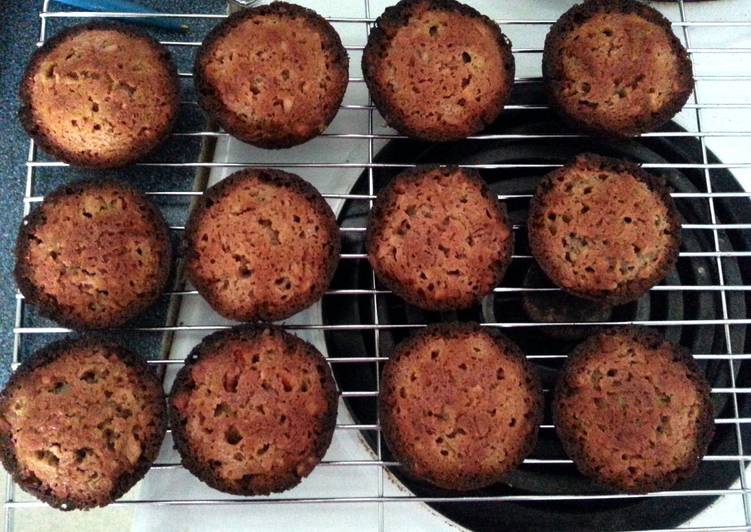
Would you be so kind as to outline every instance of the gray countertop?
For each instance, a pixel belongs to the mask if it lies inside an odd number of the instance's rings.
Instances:
[[[0,197],[0,276],[3,280],[0,290],[0,384],[4,384],[8,378],[13,347],[13,328],[16,310],[15,285],[12,273],[14,264],[13,253],[15,236],[22,215],[24,191],[26,180],[26,161],[29,145],[28,137],[20,126],[16,116],[18,106],[17,91],[24,67],[35,47],[40,28],[39,12],[43,0],[34,0],[30,2],[3,2],[0,18],[0,53],[4,59],[0,71],[0,128],[5,134],[4,148],[0,152],[0,170],[3,182]],[[35,173],[33,194],[44,194],[60,184],[86,176],[104,175],[126,178],[144,190],[166,190],[189,187],[194,177],[192,169],[160,169],[130,168],[113,172],[89,172],[72,169],[38,169]],[[141,0],[142,5],[150,5],[163,11],[211,13],[223,13],[225,4],[223,0]],[[152,155],[153,160],[186,161],[195,160],[198,152],[198,142],[187,142],[170,141],[157,153]],[[153,36],[171,40],[200,40],[217,20],[203,19],[186,19],[191,28],[187,36],[146,28]],[[205,118],[195,106],[182,106],[179,127],[183,131],[199,129]],[[172,51],[180,71],[190,71],[195,47],[172,47]],[[85,21],[81,19],[51,19],[48,25],[48,37],[66,26]],[[184,99],[193,100],[191,79],[182,79]],[[49,4],[52,10],[67,10],[54,1]],[[179,218],[184,209],[175,209],[173,215]],[[47,335],[38,342],[45,343],[53,339]]]

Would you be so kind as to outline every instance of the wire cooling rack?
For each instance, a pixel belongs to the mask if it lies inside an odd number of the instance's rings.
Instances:
[[[654,171],[689,170],[703,174],[703,190],[673,193],[676,201],[699,202],[709,215],[702,223],[684,223],[682,230],[709,233],[710,247],[680,251],[680,261],[708,261],[712,283],[703,284],[662,284],[651,289],[655,292],[710,293],[719,299],[718,312],[709,318],[681,320],[650,316],[647,320],[612,321],[607,324],[636,324],[654,327],[720,327],[726,336],[721,350],[693,353],[698,360],[723,361],[729,385],[712,389],[713,394],[729,395],[733,413],[716,419],[716,423],[734,428],[734,452],[706,455],[705,462],[738,463],[738,482],[728,488],[671,490],[638,497],[664,499],[666,508],[680,499],[714,496],[737,503],[724,507],[724,520],[684,527],[688,530],[751,530],[751,505],[746,467],[751,460],[748,441],[751,418],[742,416],[739,404],[751,390],[736,383],[739,365],[751,358],[751,350],[734,340],[734,328],[751,325],[748,314],[737,315],[727,300],[737,296],[749,303],[751,284],[728,284],[725,261],[737,262],[742,272],[751,269],[751,250],[728,247],[724,234],[751,231],[751,224],[724,221],[718,201],[736,201],[741,209],[751,209],[751,156],[714,159],[708,147],[717,152],[723,142],[748,141],[751,137],[751,96],[751,64],[751,11],[731,2],[718,18],[707,19],[683,1],[657,5],[673,22],[674,31],[683,40],[695,64],[696,90],[682,112],[687,129],[644,133],[643,138],[688,138],[699,143],[699,156],[689,161],[669,161],[643,164]],[[360,42],[345,42],[351,61],[350,91],[362,97],[345,99],[341,112],[365,113],[366,131],[326,131],[323,138],[367,144],[359,161],[329,162],[325,153],[315,158],[277,162],[217,162],[211,159],[212,142],[227,135],[205,124],[190,93],[191,79],[190,59],[206,30],[226,16],[222,13],[165,13],[158,16],[184,20],[196,29],[181,40],[170,34],[153,33],[178,57],[179,74],[184,83],[184,113],[194,118],[182,119],[168,146],[150,160],[137,165],[126,174],[137,181],[143,172],[159,177],[159,188],[147,187],[147,192],[162,207],[175,234],[179,236],[191,200],[203,192],[208,171],[216,169],[275,166],[296,169],[361,169],[367,177],[367,191],[342,193],[320,190],[328,200],[360,202],[370,207],[376,196],[378,170],[408,167],[412,164],[383,162],[375,157],[385,142],[404,138],[385,127],[367,95],[358,64],[368,30],[384,6],[375,0],[363,0],[360,16],[327,16],[337,29],[359,27]],[[377,418],[375,423],[338,423],[336,432],[361,431],[376,435],[372,457],[364,460],[325,460],[320,467],[349,467],[379,470],[376,494],[371,496],[303,497],[286,495],[274,498],[213,499],[141,499],[132,497],[115,502],[114,506],[168,506],[325,504],[377,505],[377,529],[387,529],[385,516],[391,505],[433,503],[458,504],[523,502],[543,506],[561,501],[578,501],[584,506],[594,501],[628,499],[636,496],[601,492],[450,496],[420,496],[405,491],[396,495],[385,492],[387,469],[399,466],[385,457]],[[377,369],[374,389],[340,391],[343,399],[376,398],[379,391],[377,367],[388,358],[378,335],[389,331],[414,328],[422,324],[385,321],[379,316],[379,301],[390,294],[376,283],[371,271],[370,286],[334,287],[323,298],[365,298],[372,309],[372,319],[365,323],[306,323],[289,325],[290,329],[323,331],[327,333],[367,331],[373,343],[368,352],[328,357],[331,364],[368,364]],[[539,75],[526,65],[539,64],[546,29],[572,2],[561,2],[560,10],[549,18],[509,17],[497,20],[515,43],[513,51],[518,65],[515,87],[540,85]],[[173,290],[166,294],[164,309],[120,333],[137,345],[184,331],[209,331],[224,327],[210,323],[185,325],[175,321],[175,307],[183,297],[198,297],[195,291],[183,286],[178,273]],[[64,164],[46,158],[29,142],[23,210],[24,216],[54,185],[80,176]],[[13,367],[36,346],[70,332],[36,316],[18,293],[14,328]],[[38,46],[61,26],[100,17],[126,19],[145,15],[51,10],[49,0],[41,2]],[[14,530],[30,512],[44,505],[23,495],[8,477],[5,501],[5,531]],[[575,132],[544,131],[535,133],[485,133],[470,137],[474,141],[515,141],[529,139],[574,139],[583,137]],[[521,159],[513,162],[465,165],[488,171],[546,171],[558,165]],[[720,171],[731,171],[746,190],[716,191]],[[549,326],[532,321],[485,321],[484,325],[508,329]],[[507,109],[519,112],[546,110],[543,100],[510,104]],[[533,456],[524,463],[544,466],[571,465],[570,460]],[[506,286],[495,288],[498,295],[553,289]],[[155,355],[148,362],[160,368],[179,366],[181,361]],[[733,30],[746,39],[729,44],[718,37]],[[364,253],[343,253],[342,262],[365,261]],[[566,355],[527,353],[532,360],[562,358]],[[530,194],[502,194],[500,199],[526,201]],[[342,227],[344,234],[363,235],[364,227]],[[178,469],[177,463],[157,463],[153,470]],[[527,261],[532,257],[517,251],[512,261]],[[548,423],[540,430],[553,430]]]

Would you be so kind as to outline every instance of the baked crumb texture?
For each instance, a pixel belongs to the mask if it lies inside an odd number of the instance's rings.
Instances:
[[[195,82],[200,95],[200,104],[227,132],[245,142],[264,148],[286,148],[302,143],[322,133],[337,113],[347,87],[349,59],[337,33],[328,22],[312,10],[284,2],[274,2],[268,5],[243,10],[231,15],[210,32],[197,53],[195,65]]]
[[[595,300],[612,305],[621,304],[637,299],[666,276],[677,261],[680,243],[680,216],[663,181],[629,162],[583,153],[574,162],[552,172],[543,178],[530,205],[528,224],[529,240],[532,253],[546,276],[558,286],[574,295]]]
[[[3,464],[21,488],[56,508],[67,510],[104,506],[121,496],[143,477],[156,457],[166,430],[166,411],[160,381],[141,358],[120,346],[91,338],[54,342],[37,352],[19,367],[0,396],[0,447]]]
[[[379,407],[384,438],[389,448],[407,474],[445,489],[458,490],[476,489],[501,481],[507,473],[516,468],[534,447],[539,424],[542,419],[542,392],[536,375],[515,344],[500,334],[495,334],[475,324],[452,323],[430,326],[398,345],[383,369]]]
[[[321,460],[329,445],[335,428],[337,409],[337,392],[330,369],[323,356],[308,343],[275,327],[254,327],[242,326],[210,335],[193,351],[176,378],[170,397],[170,419],[176,446],[187,469],[210,486],[225,492],[242,495],[258,495],[287,490],[298,484]]]
[[[19,116],[25,129],[45,151],[61,161],[80,167],[109,168],[124,166],[143,158],[164,140],[173,127],[179,107],[179,83],[176,69],[166,48],[146,33],[132,27],[106,22],[93,22],[66,29],[48,41],[34,53],[21,82]]]
[[[141,193],[125,183],[113,180],[89,180],[65,185],[45,197],[44,201],[29,214],[20,227],[16,245],[15,277],[20,290],[30,304],[35,305],[41,314],[67,326],[78,329],[99,329],[122,325],[154,303],[165,288],[170,272],[172,252],[167,226],[158,209]]]
[[[494,22],[467,5],[451,0],[403,0],[394,6],[386,9],[370,32],[368,41],[363,53],[362,70],[373,101],[389,125],[402,133],[418,139],[437,142],[459,140],[478,132],[497,118],[510,96],[514,77],[514,62],[509,41]]]
[[[659,128],[677,113],[686,102],[694,87],[692,65],[686,50],[673,32],[670,22],[655,9],[639,2],[628,0],[589,0],[571,8],[553,25],[546,38],[543,56],[543,78],[551,106],[567,121],[590,132],[619,137],[629,137]]]
[[[667,341],[657,333],[645,328],[614,328],[590,337],[571,354],[561,374],[556,388],[553,409],[556,428],[566,451],[581,472],[601,484],[619,491],[639,493],[667,489],[677,481],[693,475],[706,452],[713,435],[714,422],[709,386],[700,368],[684,348]]]
[[[476,304],[500,282],[510,261],[513,248],[513,234],[507,219],[505,206],[499,202],[476,171],[454,167],[424,166],[398,174],[379,194],[368,220],[366,246],[369,261],[381,281],[409,303],[428,310],[446,310],[469,307]]]
[[[186,273],[191,282],[214,309],[225,317],[240,321],[284,319],[308,307],[322,296],[331,280],[339,258],[340,245],[339,230],[333,212],[317,190],[298,176],[277,170],[251,169],[235,173],[207,190],[187,223],[185,236]]]

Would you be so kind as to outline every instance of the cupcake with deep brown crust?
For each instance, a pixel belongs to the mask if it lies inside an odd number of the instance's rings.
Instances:
[[[379,402],[379,410],[384,438],[389,448],[407,474],[446,489],[465,490],[480,488],[497,482],[518,466],[534,447],[539,424],[542,419],[543,398],[537,376],[516,345],[505,337],[473,324],[452,323],[429,326],[398,345],[383,369]]]
[[[566,323],[592,323],[608,321],[612,314],[612,307],[606,304],[573,296],[555,287],[536,264],[532,264],[524,277],[523,286],[526,290],[522,293],[522,305],[527,316],[533,321],[545,325],[539,328],[540,332],[552,338],[563,340],[580,340],[598,331],[599,327],[595,325],[555,325]],[[546,290],[553,287],[555,290]]]
[[[54,507],[62,509],[85,509],[106,505],[124,494],[143,477],[156,457],[166,430],[166,415],[161,383],[141,358],[120,346],[92,338],[56,341],[38,351],[21,365],[0,395],[0,447],[3,465],[21,488]]]
[[[45,151],[60,160],[76,166],[96,168],[109,168],[127,165],[143,158],[165,139],[173,127],[179,107],[179,83],[176,69],[166,48],[145,33],[132,27],[106,22],[93,22],[66,29],[48,41],[35,52],[25,72],[20,89],[20,119],[25,129]]]
[[[240,321],[284,319],[308,307],[322,296],[331,280],[339,258],[340,243],[339,230],[333,212],[317,190],[298,176],[281,171],[265,169],[251,169],[235,173],[208,189],[190,216],[185,233],[185,264],[187,277],[214,309],[227,318]]]
[[[287,490],[298,484],[319,463],[330,444],[335,427],[337,411],[337,392],[330,369],[323,356],[310,344],[276,327],[257,327],[241,326],[206,337],[192,352],[177,376],[170,395],[170,420],[176,446],[187,469],[214,489],[240,495],[258,495]]]
[[[658,128],[675,115],[685,104],[693,89],[692,65],[687,52],[673,32],[670,22],[655,9],[639,2],[630,0],[589,0],[570,9],[552,26],[546,38],[543,57],[543,77],[551,106],[568,122],[591,132],[620,137],[632,136]]]
[[[395,177],[379,194],[368,220],[366,246],[369,262],[381,281],[395,293],[409,303],[425,309],[438,311],[465,308],[475,304],[501,281],[511,259],[513,236],[504,207],[475,170],[452,167],[425,166],[403,172]]]
[[[67,326],[80,329],[108,328],[124,324],[147,308],[162,294],[168,279],[172,254],[168,228],[158,209],[140,192],[126,184],[115,180],[78,181],[62,187],[45,197],[42,203],[25,218],[17,237],[15,275],[18,287],[29,303],[36,306],[41,314]]]
[[[349,59],[338,35],[328,22],[312,10],[284,2],[275,2],[269,5],[243,10],[231,15],[210,32],[199,49],[195,63],[195,82],[200,95],[200,104],[227,132],[245,142],[264,148],[285,148],[300,144],[322,133],[335,116],[347,88]]]
[[[574,350],[562,371],[556,388],[553,409],[556,428],[566,451],[581,472],[601,484],[619,491],[642,493],[670,488],[677,481],[693,475],[706,452],[713,435],[713,409],[710,398],[710,389],[700,368],[684,348],[668,341],[655,332],[645,328],[613,328],[591,337]]]
[[[385,10],[372,29],[362,58],[362,70],[373,101],[388,124],[410,137],[428,141],[448,141],[459,140],[478,132],[496,119],[509,99],[514,78],[514,62],[509,41],[494,22],[467,5],[451,0],[404,0]]]
[[[547,277],[558,286],[574,295],[614,305],[637,299],[666,276],[677,260],[680,242],[680,217],[664,182],[631,163],[590,154],[577,156],[574,162],[552,172],[543,178],[530,205],[528,225],[530,250]]]

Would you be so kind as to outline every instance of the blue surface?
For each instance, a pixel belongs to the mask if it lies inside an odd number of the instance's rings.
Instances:
[[[25,163],[28,146],[27,137],[16,121],[17,101],[17,87],[20,74],[33,46],[39,31],[39,18],[31,11],[29,2],[5,2],[3,8],[0,36],[0,54],[4,59],[0,71],[0,130],[4,132],[4,145],[0,153],[0,165],[2,184],[0,199],[0,276],[3,280],[0,290],[0,381],[5,382],[9,372],[9,363],[12,350],[12,328],[15,317],[15,285],[12,275],[13,263],[12,252],[16,231],[22,210],[22,202],[25,179]]]
[[[39,33],[41,0],[19,2],[3,2],[0,20],[0,51],[3,61],[0,65],[0,129],[4,134],[4,145],[0,153],[0,166],[2,185],[0,196],[0,276],[3,280],[0,290],[0,384],[4,384],[8,378],[13,345],[13,326],[15,318],[15,285],[12,274],[14,241],[22,213],[26,171],[25,164],[29,142],[16,117],[18,85],[25,65],[34,49]],[[50,168],[36,170],[33,194],[43,194],[63,183],[86,176],[112,176],[125,178],[144,190],[175,190],[189,187],[193,179],[192,169],[157,169],[131,168],[114,172],[89,172],[66,168]],[[216,13],[224,12],[225,1],[220,0],[146,0],[139,2],[162,11]],[[199,144],[183,140],[169,140],[160,151],[152,156],[152,160],[169,161],[188,161],[196,159]],[[191,28],[187,35],[149,29],[150,34],[164,39],[195,41],[202,38],[216,20],[186,19]],[[203,128],[204,117],[195,106],[182,106],[178,130],[187,131]],[[172,51],[180,71],[191,71],[194,47],[173,47]],[[179,223],[184,212],[185,202],[180,199],[160,204],[170,223]],[[36,347],[60,336],[58,335],[24,335],[22,356]],[[154,349],[160,339],[155,335],[142,346],[139,342],[143,339],[132,336],[124,340],[142,352]],[[53,35],[63,27],[84,21],[80,19],[51,19],[48,28],[48,35]],[[138,323],[157,324],[164,316],[164,308],[158,308]],[[35,316],[32,310],[25,316],[24,325],[55,324]],[[190,79],[183,79],[183,100],[195,100]],[[71,10],[53,2],[51,10]]]

